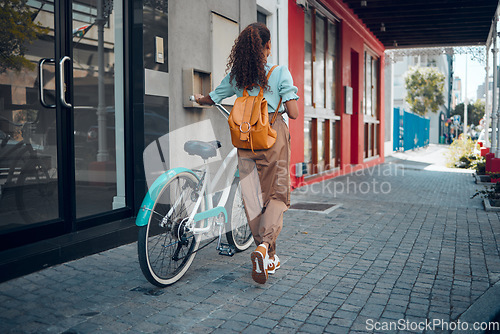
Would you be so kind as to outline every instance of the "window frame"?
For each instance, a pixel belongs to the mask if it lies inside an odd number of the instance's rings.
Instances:
[[[381,78],[380,80],[381,66],[381,59],[376,53],[366,46],[365,47],[363,57],[363,90],[362,109],[364,138],[363,141],[364,142],[363,157],[365,161],[378,157],[380,150],[380,141],[378,137],[380,130],[380,101],[381,97],[380,92]],[[368,73],[369,73],[371,86],[370,90],[370,94],[367,94]],[[367,59],[370,58],[370,72],[367,71]],[[368,97],[370,100],[370,110],[368,110]]]
[[[340,20],[322,6],[317,1],[309,1],[310,5],[309,9],[311,20],[310,28],[311,34],[310,38],[311,44],[311,61],[310,72],[311,84],[310,89],[304,89],[310,96],[311,105],[304,104],[304,125],[312,124],[309,135],[310,137],[310,147],[304,146],[304,150],[308,149],[312,152],[305,153],[305,157],[310,156],[311,160],[306,162],[308,165],[308,172],[312,174],[310,177],[317,177],[319,174],[333,170],[338,169],[340,165],[339,144],[339,130],[341,115],[338,105],[340,96],[339,91],[339,70],[340,43],[339,24]],[[323,69],[322,73],[323,77],[323,106],[316,106],[315,78],[315,74],[318,75],[316,58],[317,54],[316,38],[317,32],[317,17],[321,17],[324,27],[323,50]],[[327,63],[329,55],[329,36],[331,24],[335,26],[335,35],[333,39],[335,43],[333,58],[334,59],[332,84],[333,108],[328,108],[327,103],[328,86]],[[319,152],[318,132],[322,134],[322,139],[321,152]],[[336,128],[333,135],[335,138],[331,138],[332,134],[332,127]],[[323,127],[319,132],[319,126]],[[318,156],[322,154],[321,158]],[[320,162],[321,166],[317,164]]]

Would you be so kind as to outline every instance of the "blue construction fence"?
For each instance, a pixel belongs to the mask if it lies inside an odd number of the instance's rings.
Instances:
[[[405,111],[401,108],[394,108],[394,128],[393,147],[394,151],[405,151],[429,145],[429,139],[430,119],[416,115],[412,113]]]

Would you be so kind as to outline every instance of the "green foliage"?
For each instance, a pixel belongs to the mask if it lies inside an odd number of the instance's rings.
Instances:
[[[484,175],[486,172],[486,165],[485,158],[483,157],[478,157],[478,158],[471,161],[470,168],[474,170],[475,170],[476,174],[479,175]]]
[[[470,168],[473,161],[477,160],[478,158],[474,153],[474,148],[477,143],[469,138],[465,140],[461,137],[453,141],[446,155],[447,166],[452,168],[456,167],[461,168]]]
[[[431,67],[417,67],[415,68],[411,68],[407,73],[405,79],[407,94],[405,101],[410,105],[412,111],[416,114],[423,116],[429,111],[433,112],[437,112],[440,106],[444,104],[444,91],[445,75],[435,68]]]
[[[485,112],[485,105],[483,101],[477,100],[473,104],[469,103],[467,108],[468,110],[468,124],[471,125],[471,124],[478,125]],[[464,118],[464,103],[460,103],[452,110],[451,115],[460,115],[463,122]]]
[[[24,57],[27,50],[27,46],[37,39],[40,34],[48,33],[48,29],[44,28],[38,24],[32,22],[35,16],[26,3],[26,0],[10,0],[0,2],[0,73],[4,72],[8,69],[19,71],[23,68],[27,68],[31,70],[35,68],[34,64]]]
[[[500,198],[500,182],[498,182],[493,185],[485,189],[476,191],[476,193],[471,196],[471,198],[475,198],[475,197],[480,195],[482,198],[486,198],[492,200],[499,200]]]

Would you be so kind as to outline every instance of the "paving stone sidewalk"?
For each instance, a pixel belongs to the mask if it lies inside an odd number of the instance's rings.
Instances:
[[[264,286],[254,283],[251,278],[250,250],[231,257],[219,256],[212,246],[198,254],[186,275],[173,286],[163,289],[155,289],[142,276],[137,259],[135,244],[127,245],[0,284],[0,333],[245,333],[340,333],[373,332],[369,326],[378,322],[395,322],[399,320],[419,322],[435,319],[454,321],[489,288],[500,280],[500,222],[498,214],[483,211],[480,198],[469,199],[478,188],[470,173],[447,170],[438,164],[424,161],[426,157],[442,154],[444,148],[432,146],[402,160],[397,157],[378,167],[338,178],[295,191],[292,197],[292,202],[316,202],[342,204],[329,214],[290,209],[285,215],[285,224],[277,247],[283,265]],[[434,332],[447,332],[435,327]]]

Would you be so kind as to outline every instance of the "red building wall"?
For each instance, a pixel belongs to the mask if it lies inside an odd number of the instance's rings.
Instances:
[[[339,148],[340,160],[340,169],[334,172],[315,176],[303,177],[299,178],[295,177],[295,164],[304,161],[304,99],[299,99],[300,116],[295,120],[290,121],[291,145],[292,151],[291,160],[292,188],[316,182],[382,163],[384,159],[384,66],[384,46],[366,27],[358,17],[341,0],[322,0],[323,6],[339,19],[339,36],[337,88],[337,109],[342,111],[340,123],[340,144]],[[364,129],[363,114],[360,106],[363,98],[364,52],[367,47],[381,59],[379,63],[378,102],[379,119],[380,123],[378,135],[378,157],[365,162],[363,158],[364,144]],[[288,12],[289,60],[289,67],[295,83],[298,88],[298,96],[304,96],[304,10],[296,4],[296,0],[289,0]],[[345,107],[344,86],[349,86],[353,88],[353,114],[349,115],[344,113]]]
[[[304,41],[304,12],[301,7],[297,6],[294,0],[289,0],[288,17],[289,55],[289,69],[292,75],[295,84],[298,89],[297,93],[300,97],[304,96],[304,51],[305,46]],[[299,183],[303,181],[303,177],[299,181],[295,176],[295,163],[303,162],[304,158],[304,104],[303,99],[299,99],[299,118],[289,121],[289,125],[291,140],[291,161],[292,187],[297,187]]]

